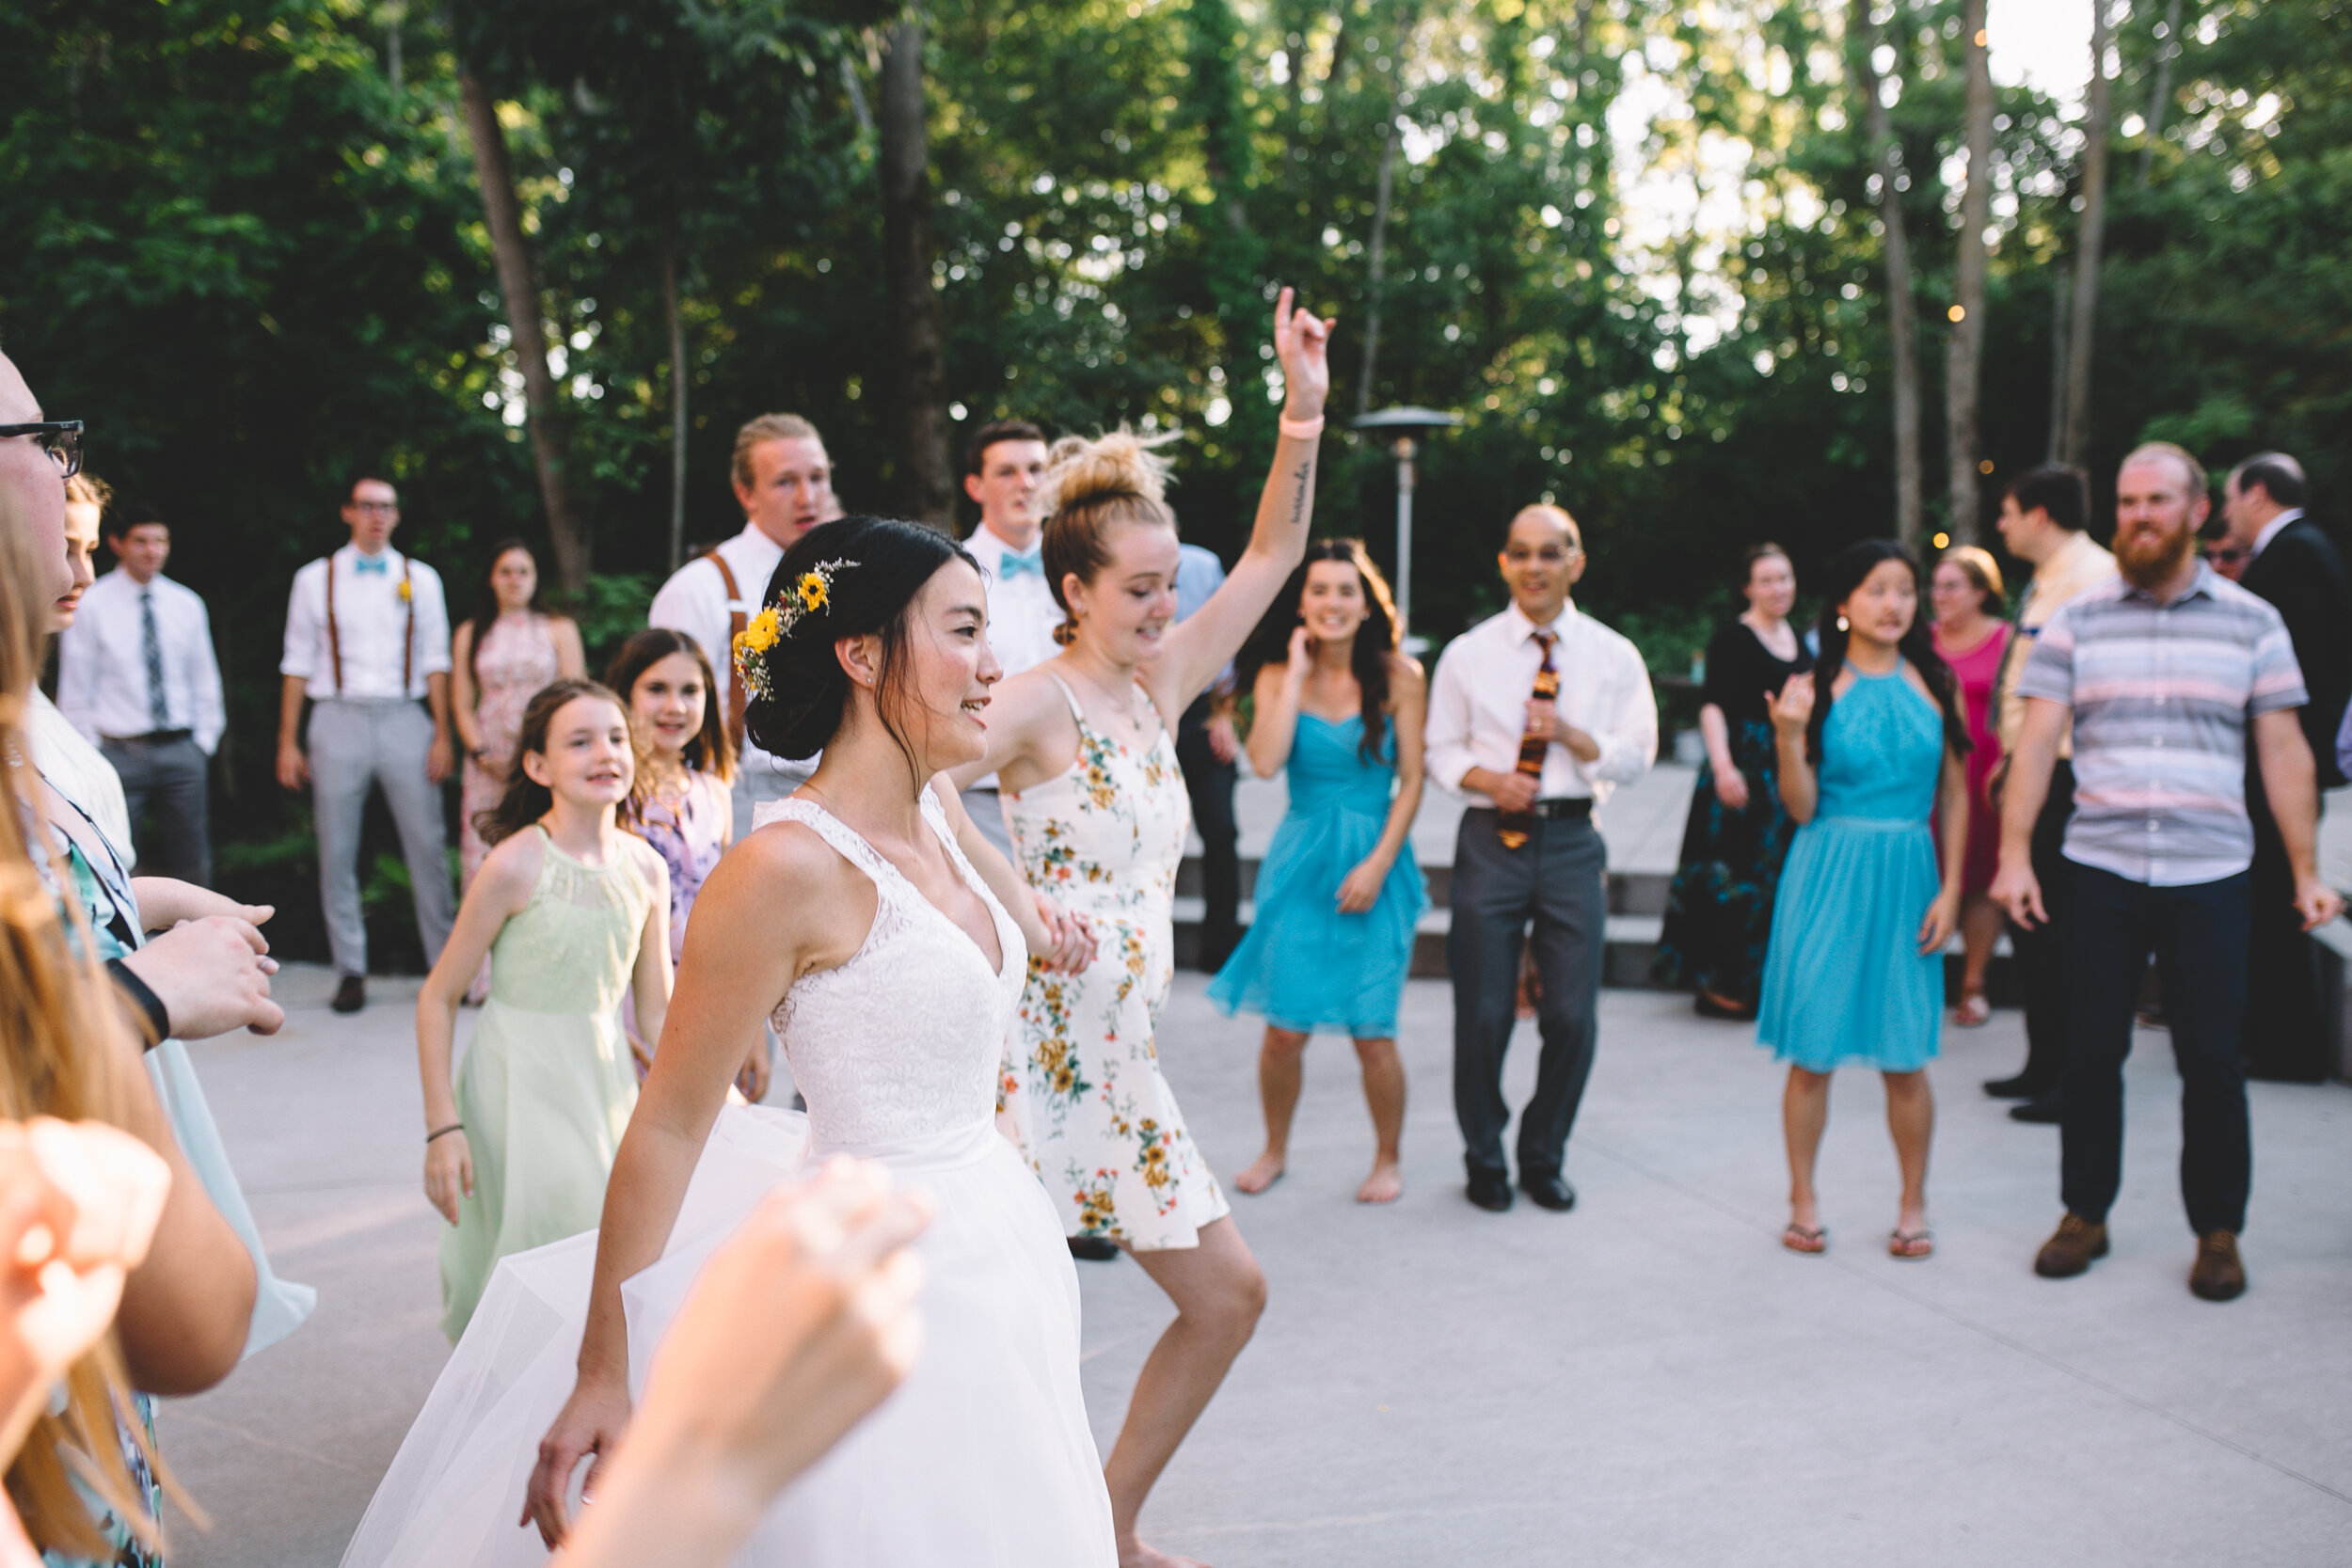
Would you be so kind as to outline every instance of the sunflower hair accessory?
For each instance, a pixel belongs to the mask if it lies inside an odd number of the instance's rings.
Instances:
[[[837,559],[820,562],[786,587],[776,602],[760,610],[735,640],[732,657],[746,690],[753,698],[765,699],[771,695],[764,656],[806,617],[825,611],[830,605],[834,581],[838,573],[860,564],[853,561]]]

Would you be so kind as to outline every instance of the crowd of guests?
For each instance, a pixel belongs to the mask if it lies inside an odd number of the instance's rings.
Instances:
[[[789,414],[750,420],[731,459],[744,529],[676,572],[596,682],[575,624],[544,607],[529,546],[496,544],[457,625],[434,568],[395,549],[397,489],[363,477],[342,507],[349,542],[296,574],[284,631],[278,778],[311,799],[338,1012],[367,1005],[358,832],[371,791],[390,806],[431,969],[417,1002],[426,1196],[442,1216],[443,1328],[462,1348],[515,1256],[596,1236],[578,1379],[539,1451],[528,1509],[575,1561],[675,1527],[691,1453],[677,1410],[718,1399],[738,1489],[707,1535],[717,1552],[911,1367],[920,1204],[854,1164],[727,1217],[705,1289],[664,1307],[670,1322],[771,1340],[749,1370],[674,1333],[632,1417],[618,1283],[664,1255],[707,1142],[766,1096],[772,1051],[914,1028],[930,1014],[873,1007],[879,952],[972,990],[952,1029],[1006,1019],[988,1042],[994,1113],[1026,1197],[883,1136],[827,1139],[843,1104],[903,1094],[818,1057],[804,1066],[816,1141],[931,1173],[961,1238],[972,1205],[1042,1203],[1076,1259],[1135,1258],[1175,1305],[1103,1469],[1061,1481],[1038,1527],[1152,1561],[1136,1530],[1150,1490],[1255,1328],[1266,1285],[1161,1072],[1155,1028],[1175,964],[1171,909],[1190,831],[1202,836],[1210,999],[1261,1019],[1264,1150],[1233,1182],[1253,1195],[1282,1178],[1311,1036],[1353,1040],[1374,1133],[1363,1203],[1402,1196],[1399,1002],[1429,893],[1409,837],[1428,784],[1464,799],[1451,872],[1454,1096],[1471,1204],[1573,1209],[1565,1154],[1595,1057],[1608,903],[1597,810],[1655,761],[1659,712],[1639,651],[1574,601],[1589,562],[1575,518],[1547,502],[1510,518],[1495,559],[1510,604],[1449,643],[1431,673],[1406,653],[1390,589],[1359,541],[1309,539],[1324,326],[1283,304],[1276,342],[1295,388],[1248,547],[1234,568],[1178,536],[1156,443],[1122,432],[1089,441],[1004,420],[976,434],[964,482],[980,521],[961,546],[914,526],[844,515],[820,434]],[[2063,1278],[2103,1256],[2122,1157],[2121,1071],[2152,957],[2185,1083],[2183,1185],[2201,1297],[2238,1295],[2250,1157],[2245,1076],[2323,1077],[2312,928],[2342,910],[2314,866],[2318,792],[2352,762],[2352,585],[2282,454],[2239,465],[2201,560],[2210,485],[2192,454],[2157,442],[2122,465],[2113,554],[2089,540],[2085,476],[2050,465],[2004,486],[2001,540],[2030,576],[2013,598],[1993,554],[1862,541],[1824,564],[1812,630],[1796,626],[1797,565],[1775,545],[1746,552],[1742,612],[1708,647],[1698,775],[1658,967],[1785,1062],[1790,1251],[1828,1248],[1813,1172],[1839,1067],[1882,1072],[1900,1181],[1888,1251],[1931,1257],[1926,1190],[1941,1030],[1984,1024],[1995,944],[2011,942],[2029,1046],[2021,1072],[1985,1087],[2060,1129],[2062,1220],[2034,1267]],[[315,1298],[272,1272],[181,1041],[279,1023],[262,909],[209,893],[204,781],[224,719],[203,601],[167,578],[170,529],[79,474],[78,425],[0,425],[1,738],[22,759],[4,843],[15,1041],[0,1093],[0,1227],[17,1245],[15,1497],[24,1535],[59,1561],[152,1555],[164,1486],[149,1396],[201,1389],[302,1322]],[[1289,792],[1244,932],[1232,791],[1242,756]],[[967,1403],[999,1376],[962,1321],[909,1410]],[[1031,1239],[953,1280],[959,1299],[1044,1300]],[[1526,1013],[1539,1037],[1535,1087],[1506,1149],[1505,1051]],[[607,1507],[575,1519],[574,1468],[594,1454]],[[829,1391],[799,1423],[756,1399],[785,1386]],[[1057,1455],[1085,1433],[1057,1407],[1026,1433]],[[456,774],[461,876],[449,876],[443,784]],[[61,641],[56,705],[31,679],[49,636]],[[0,415],[40,412],[4,359]],[[1032,1371],[1060,1389],[1065,1346],[1044,1343]],[[612,1459],[621,1422],[659,1435]]]

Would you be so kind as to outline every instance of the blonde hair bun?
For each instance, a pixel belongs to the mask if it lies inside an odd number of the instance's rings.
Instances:
[[[1048,467],[1036,505],[1043,517],[1109,499],[1133,499],[1162,510],[1173,464],[1157,450],[1178,439],[1175,430],[1145,436],[1123,425],[1114,431],[1092,439],[1073,436],[1060,438],[1049,451]]]

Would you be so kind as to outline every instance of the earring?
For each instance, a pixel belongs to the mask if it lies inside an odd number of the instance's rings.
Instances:
[[[1848,618],[1841,614],[1836,619],[1836,629],[1841,632],[1850,630]]]

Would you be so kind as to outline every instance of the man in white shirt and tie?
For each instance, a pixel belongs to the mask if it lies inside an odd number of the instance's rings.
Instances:
[[[787,549],[813,527],[845,515],[833,491],[831,463],[816,426],[795,414],[763,414],[745,423],[738,432],[732,461],[732,487],[746,518],[742,531],[679,568],[658,593],[649,610],[648,625],[680,631],[693,639],[711,661],[722,689],[713,698],[725,704],[725,720],[738,748],[739,768],[733,790],[734,837],[739,842],[750,832],[755,805],[789,795],[814,771],[814,759],[798,763],[772,755],[747,742],[743,717],[747,695],[733,663],[733,641],[763,605],[771,578]]]
[[[1657,706],[1642,657],[1630,641],[1577,610],[1568,594],[1587,566],[1578,526],[1564,509],[1548,504],[1526,507],[1512,521],[1499,562],[1513,603],[1446,646],[1433,680],[1425,743],[1430,780],[1470,800],[1459,827],[1453,874],[1448,959],[1455,1001],[1454,1101],[1465,1142],[1470,1201],[1493,1212],[1509,1209],[1513,1197],[1502,1136],[1510,1115],[1500,1083],[1514,1022],[1522,948],[1533,950],[1541,1045],[1536,1090],[1521,1116],[1518,1145],[1520,1185],[1539,1206],[1564,1212],[1576,1198],[1562,1174],[1565,1148],[1593,1061],[1606,925],[1605,849],[1592,817],[1615,785],[1634,781],[1655,761]]]
[[[106,518],[103,536],[119,565],[84,593],[74,622],[61,634],[57,698],[60,711],[101,750],[121,779],[131,824],[151,816],[152,828],[139,834],[141,869],[209,887],[208,769],[225,724],[221,681],[203,599],[162,574],[171,550],[168,526],[151,508],[128,506]]]
[[[1059,649],[1054,634],[1065,618],[1047,583],[1041,561],[1041,521],[1033,504],[1049,458],[1044,431],[1026,420],[1000,420],[982,426],[968,445],[964,491],[981,509],[980,524],[964,543],[983,572],[989,615],[988,639],[1008,678],[1053,658]],[[995,776],[990,775],[961,792],[966,812],[984,835],[1016,864]]]
[[[425,962],[435,962],[453,923],[454,904],[440,790],[454,760],[449,723],[450,632],[442,582],[433,568],[390,549],[389,540],[399,521],[398,494],[387,481],[362,477],[341,511],[351,543],[297,572],[290,598],[283,654],[278,778],[292,792],[311,785],[326,925],[340,982],[331,1006],[342,1013],[365,1006],[366,942],[358,864],[365,803],[371,787],[380,784],[401,838]],[[306,751],[301,720],[306,697],[311,705]]]

